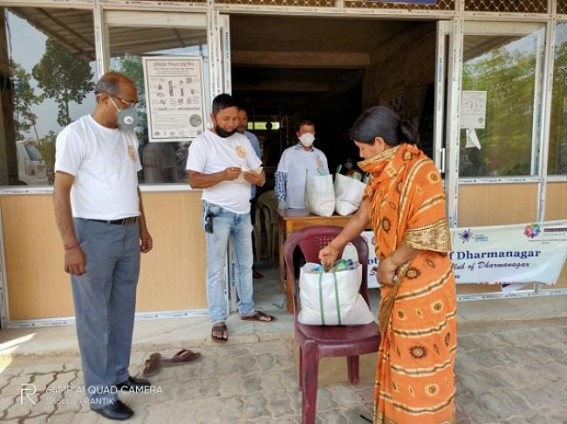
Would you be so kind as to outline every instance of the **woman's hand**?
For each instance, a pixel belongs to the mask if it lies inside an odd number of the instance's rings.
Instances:
[[[318,257],[321,263],[326,270],[332,267],[336,261],[338,257],[338,250],[334,249],[329,243],[328,245],[319,251]]]
[[[391,255],[386,258],[380,262],[377,270],[376,275],[379,285],[392,286],[395,282],[395,278],[397,274],[398,266],[394,261]]]

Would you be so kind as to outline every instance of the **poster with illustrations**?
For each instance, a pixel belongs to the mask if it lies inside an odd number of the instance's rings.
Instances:
[[[462,91],[461,96],[461,103],[462,107],[460,128],[471,129],[484,129],[486,120],[487,95],[487,91]]]
[[[149,142],[182,142],[191,140],[204,131],[202,61],[201,57],[143,57],[148,124],[148,132]]]

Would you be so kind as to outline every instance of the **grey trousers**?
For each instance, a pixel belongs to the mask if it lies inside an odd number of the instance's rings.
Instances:
[[[131,349],[136,299],[136,290],[140,266],[139,225],[135,224],[125,226],[102,223],[81,219],[73,219],[77,238],[87,258],[87,271],[84,275],[71,277],[78,340],[84,377],[85,391],[92,408],[100,408],[116,399],[117,395],[114,384],[127,380]]]

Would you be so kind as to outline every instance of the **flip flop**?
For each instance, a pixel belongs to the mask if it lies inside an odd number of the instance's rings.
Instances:
[[[240,316],[241,320],[250,321],[260,322],[267,323],[271,322],[276,321],[275,317],[264,312],[257,310],[253,315],[249,316]]]
[[[176,366],[195,361],[201,357],[201,353],[190,351],[192,350],[183,349],[178,352],[170,359],[162,359],[161,365],[164,367]]]
[[[149,358],[145,362],[145,366],[142,374],[146,377],[152,376],[158,373],[161,369],[162,357],[160,353],[152,353]]]
[[[143,373],[144,376],[149,377],[158,373],[162,367],[168,367],[180,365],[195,361],[201,357],[201,353],[190,351],[192,350],[183,349],[178,352],[170,359],[164,359],[160,353],[152,353],[149,358],[145,361],[145,365]]]
[[[223,343],[227,341],[228,341],[228,336],[227,327],[224,323],[223,325],[217,325],[212,327],[211,336],[212,340],[216,342],[219,342]],[[215,333],[219,333],[223,334],[220,337],[216,335],[215,334]],[[223,337],[226,332],[227,337],[225,338]]]

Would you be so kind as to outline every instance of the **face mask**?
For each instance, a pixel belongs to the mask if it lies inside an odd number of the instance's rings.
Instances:
[[[227,131],[223,129],[217,125],[216,127],[215,125],[215,131],[218,136],[222,138],[227,138],[231,136],[237,132],[237,131],[236,127],[235,129],[231,131]]]
[[[138,122],[138,117],[136,107],[132,105],[122,110],[118,108],[114,102],[114,100],[110,97],[112,103],[117,111],[117,124],[119,129],[124,130],[130,130],[134,129]]]
[[[345,164],[344,162],[344,167],[348,170],[352,169],[353,165],[352,162],[346,162]]]
[[[299,138],[300,141],[302,145],[306,147],[310,147],[313,143],[315,139],[314,135],[310,133],[303,133]]]

